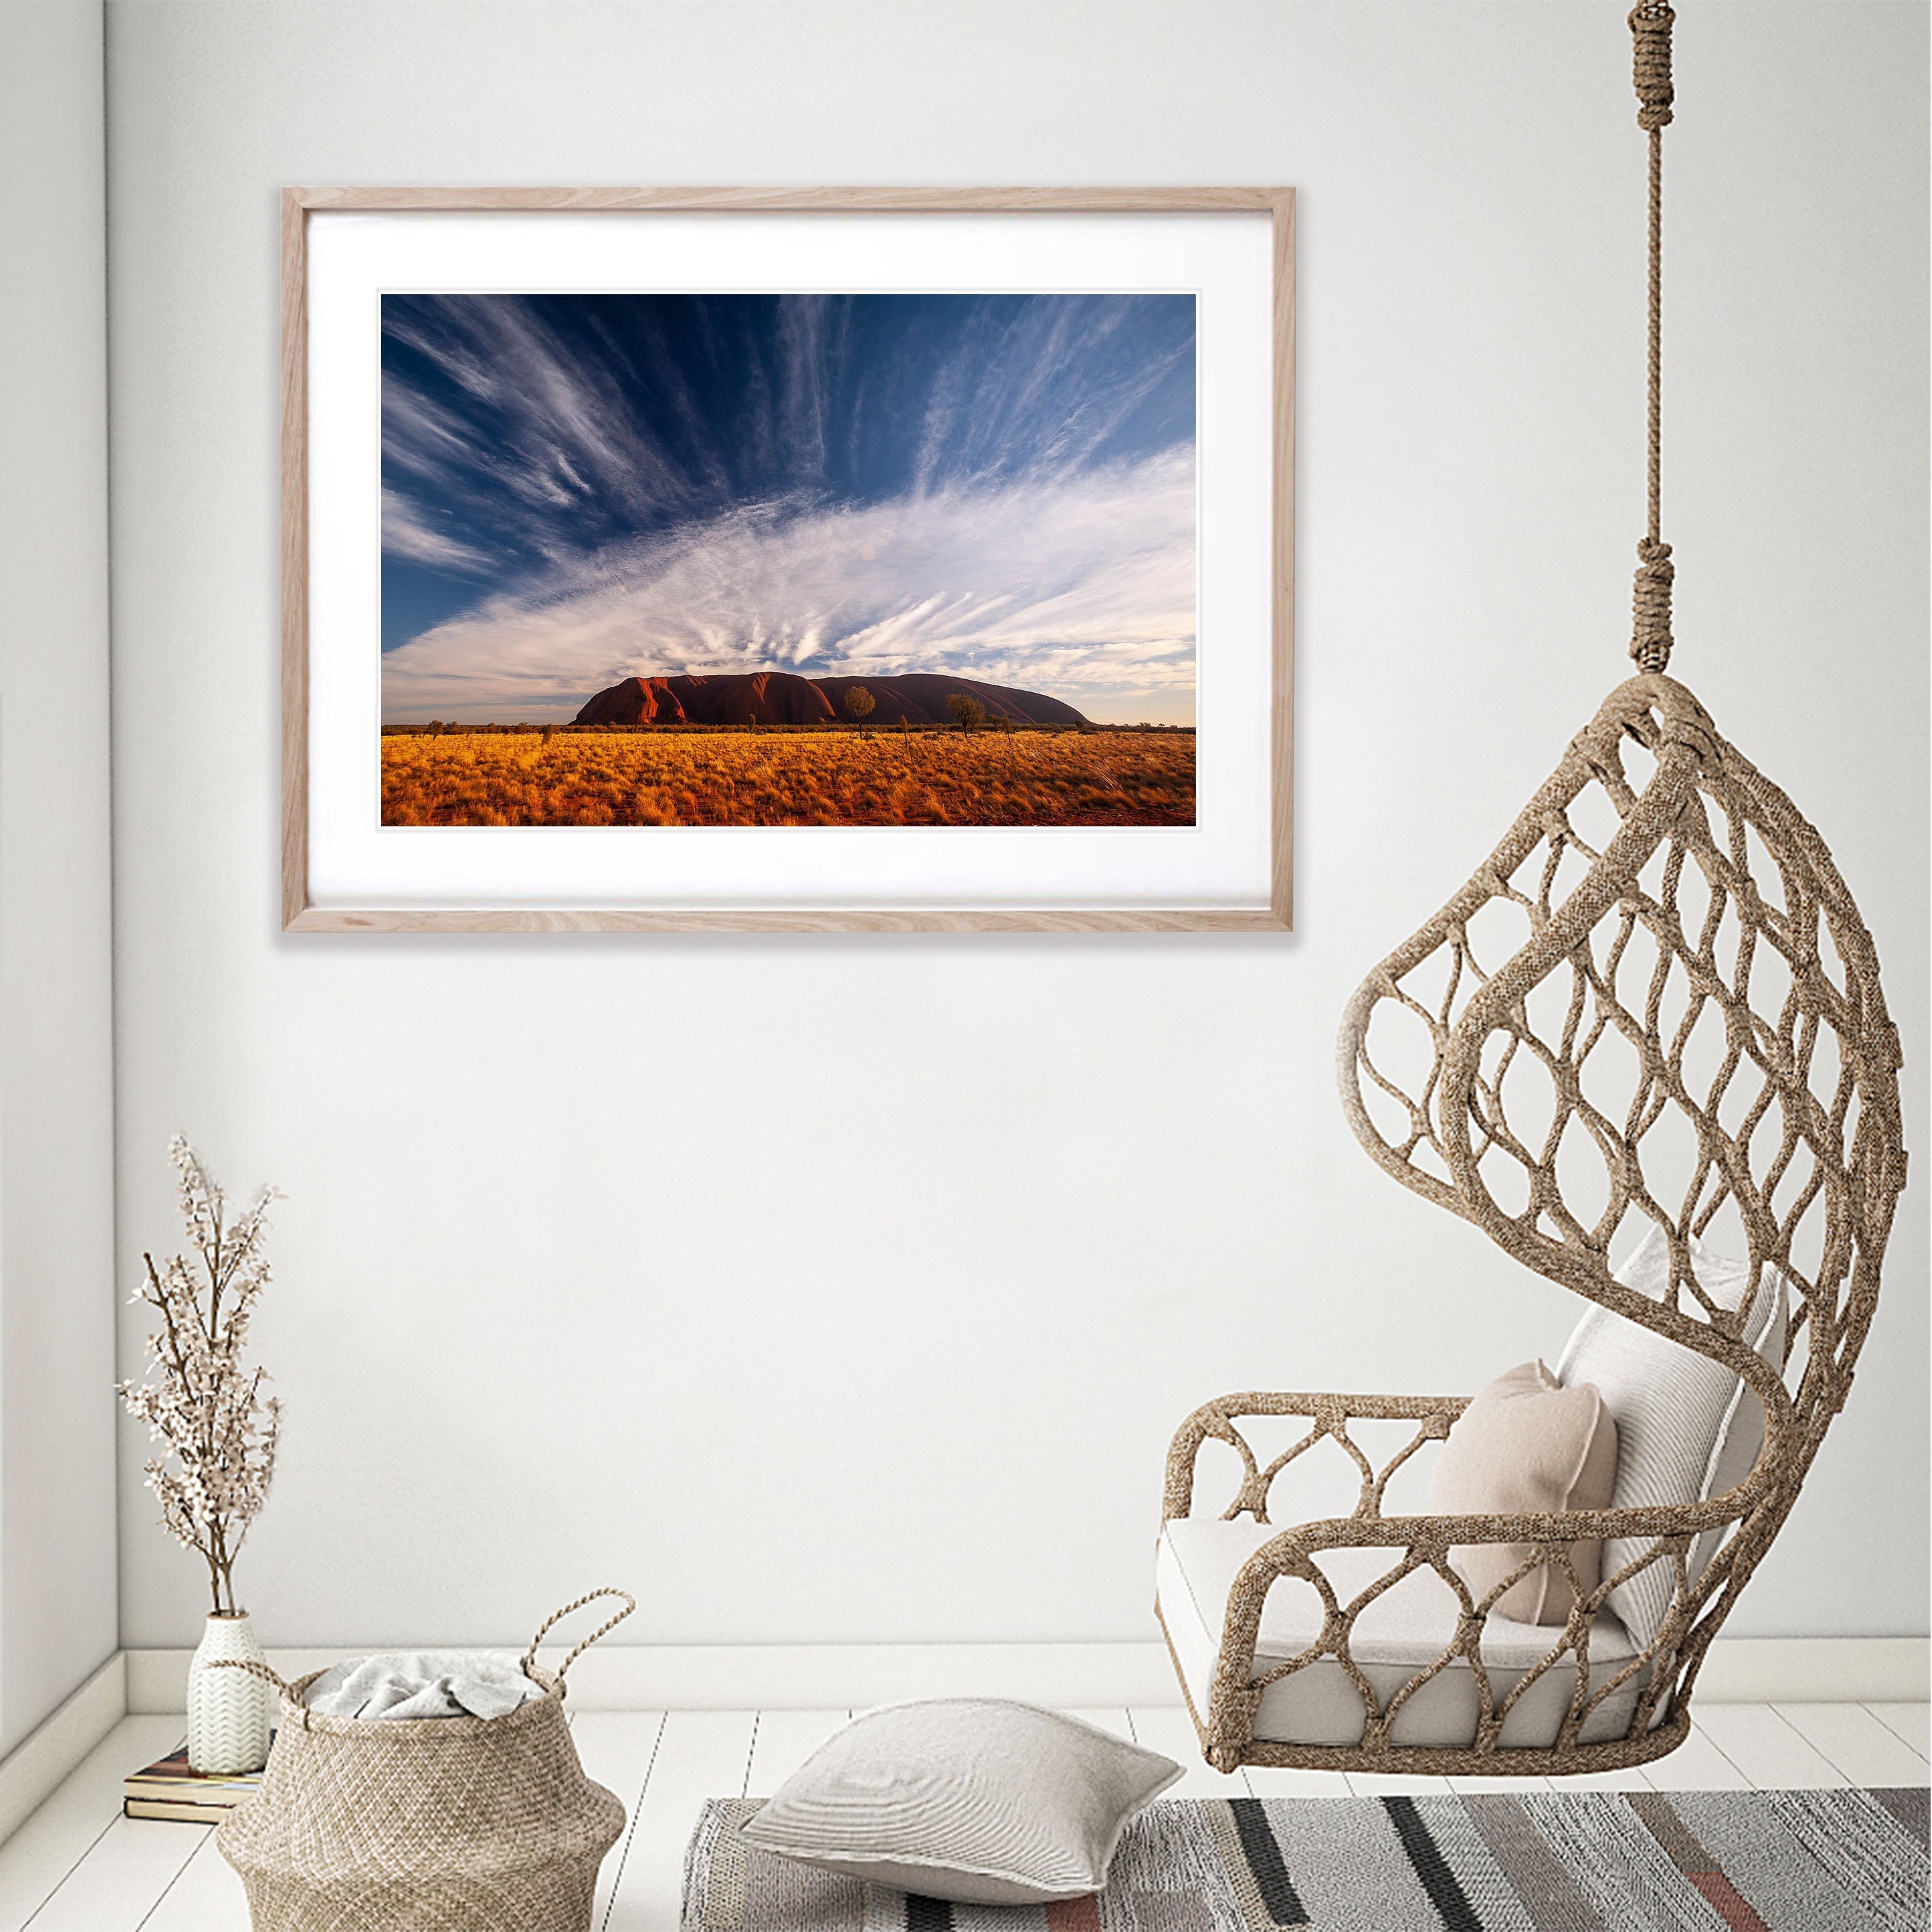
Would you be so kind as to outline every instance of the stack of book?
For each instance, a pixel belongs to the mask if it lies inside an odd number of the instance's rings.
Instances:
[[[215,1824],[260,1787],[263,1773],[216,1774],[199,1773],[190,1768],[184,1742],[176,1752],[126,1778],[124,1790],[124,1812],[128,1817]]]

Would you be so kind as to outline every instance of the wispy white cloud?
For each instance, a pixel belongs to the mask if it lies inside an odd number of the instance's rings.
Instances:
[[[998,476],[1044,479],[1063,476],[1084,466],[1150,400],[1172,388],[1177,375],[1192,368],[1192,337],[1123,356],[1115,340],[1127,310],[1124,304],[1064,298],[1036,300],[1002,322],[982,310],[935,370],[920,434],[917,475],[923,486]]]
[[[479,574],[495,569],[497,560],[483,551],[427,526],[421,521],[408,500],[386,487],[382,492],[382,542],[385,552],[460,573]]]
[[[458,536],[521,564],[589,554],[629,532],[712,518],[752,498],[825,489],[868,498],[898,458],[904,488],[929,494],[1006,480],[1060,478],[1113,455],[1191,440],[1192,329],[1168,321],[1127,338],[1132,316],[1148,324],[1144,305],[1129,297],[962,298],[956,315],[913,314],[898,338],[863,335],[852,296],[785,295],[754,316],[731,301],[691,298],[675,347],[648,304],[628,312],[621,328],[590,306],[565,317],[517,295],[399,296],[385,301],[384,329],[398,352],[383,382],[385,478],[420,512],[431,506]],[[1126,446],[1112,441],[1137,424]]]
[[[788,667],[812,675],[940,670],[1057,694],[1084,709],[1121,691],[1164,694],[1184,712],[1195,680],[1195,493],[1192,448],[1184,446],[1141,460],[999,482],[946,484],[867,506],[794,499],[739,507],[681,526],[672,534],[568,560],[394,650],[384,660],[385,713],[398,720],[442,716],[512,719],[569,715],[592,693],[629,676]]]
[[[548,326],[532,306],[516,296],[473,296],[440,309],[430,302],[386,304],[384,328],[452,386],[463,407],[440,404],[416,384],[385,379],[383,452],[387,472],[430,489],[462,515],[472,530],[531,556],[558,554],[590,514],[608,520],[642,520],[700,507],[702,482],[638,417],[628,398],[622,352],[607,341],[594,353]]]
[[[830,387],[836,379],[843,332],[839,326],[847,310],[842,302],[835,309],[824,296],[794,296],[778,305],[777,344],[781,358],[784,436],[796,476],[814,479],[823,476],[826,459],[826,418]]]

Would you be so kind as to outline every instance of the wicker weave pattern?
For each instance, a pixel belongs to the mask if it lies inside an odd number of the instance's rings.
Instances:
[[[1322,1442],[1347,1453],[1361,1480],[1354,1514],[1291,1529],[1256,1552],[1232,1592],[1210,1711],[1196,1718],[1212,1761],[1468,1772],[1580,1772],[1641,1762],[1675,1746],[1688,1730],[1688,1696],[1707,1646],[1784,1517],[1847,1388],[1876,1304],[1881,1261],[1904,1169],[1896,1074],[1900,1058],[1870,939],[1822,840],[1784,795],[1723,740],[1685,687],[1653,673],[1619,686],[1486,863],[1448,904],[1370,976],[1346,1010],[1340,1042],[1343,1105],[1363,1145],[1395,1178],[1482,1228],[1508,1255],[1562,1286],[1730,1367],[1765,1405],[1766,1444],[1749,1478],[1728,1496],[1681,1508],[1462,1518],[1383,1516],[1388,1477],[1454,1422],[1461,1400],[1244,1394],[1207,1405],[1183,1425],[1169,1454],[1166,1514],[1188,1514],[1199,1445],[1211,1438],[1238,1448],[1244,1480],[1228,1514],[1263,1521],[1274,1478]],[[1641,1537],[1649,1546],[1586,1594],[1536,1671],[1574,1673],[1571,1708],[1553,1749],[1497,1752],[1501,1722],[1528,1681],[1496,1697],[1478,1650],[1484,1618],[1501,1592],[1541,1562],[1568,1567],[1573,1540]],[[1348,1652],[1351,1624],[1366,1603],[1424,1564],[1441,1574],[1462,1605],[1452,1644],[1382,1708]],[[1580,1744],[1579,1729],[1613,1684],[1588,1690],[1588,1621],[1612,1586],[1655,1563],[1672,1575],[1671,1608],[1654,1642],[1616,1676],[1643,1681],[1629,1730],[1613,1743]],[[1359,1748],[1257,1744],[1252,1726],[1266,1683],[1332,1656],[1364,1698],[1365,1736]],[[1784,1274],[1796,1298],[1784,1377],[1739,1338],[1743,1316],[1714,1307],[1691,1272],[1690,1238],[1750,1258],[1752,1300],[1766,1268]],[[1391,1750],[1388,1725],[1413,1691],[1460,1658],[1473,1671],[1482,1716],[1472,1746],[1450,1752]],[[1268,1589],[1289,1577],[1322,1593],[1327,1626],[1311,1650],[1256,1680],[1253,1647]],[[1664,1228],[1671,1246],[1671,1288],[1660,1306],[1614,1280],[1608,1250],[1626,1222]],[[1448,1562],[1452,1547],[1490,1540],[1532,1544],[1531,1560],[1484,1598],[1474,1600]],[[1315,1558],[1342,1545],[1388,1547],[1390,1570],[1354,1602],[1337,1602]],[[1264,1466],[1238,1430],[1241,1416],[1307,1416],[1308,1436]],[[1414,1438],[1378,1469],[1348,1432],[1354,1420],[1414,1420]],[[1686,1566],[1696,1534],[1736,1525],[1700,1576]]]
[[[624,1828],[623,1804],[583,1772],[563,1712],[564,1678],[534,1664],[535,1642],[523,1669],[546,1693],[502,1717],[371,1721],[315,1714],[305,1699],[320,1671],[282,1688],[280,1724],[260,1791],[218,1827],[218,1848],[242,1878],[255,1932],[588,1932],[599,1864]],[[572,1653],[568,1663],[631,1611],[627,1608]],[[567,1607],[560,1617],[600,1597],[624,1594],[604,1590]]]
[[[317,1672],[292,1687],[261,1792],[220,1826],[219,1849],[242,1876],[257,1932],[586,1932],[590,1923],[597,1869],[625,1822],[622,1803],[584,1777],[555,1691],[503,1717],[373,1723],[312,1715],[300,1700]]]

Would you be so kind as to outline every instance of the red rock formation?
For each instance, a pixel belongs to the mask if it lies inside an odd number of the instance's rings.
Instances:
[[[731,674],[688,674],[631,678],[594,694],[574,720],[580,724],[691,724],[725,726],[814,724],[846,720],[843,694],[854,684],[863,684],[876,701],[867,726],[945,726],[952,724],[946,700],[957,692],[978,700],[989,718],[1004,717],[1016,723],[1076,726],[1088,722],[1074,707],[1051,697],[960,677],[928,673],[874,677],[806,677],[781,670]]]

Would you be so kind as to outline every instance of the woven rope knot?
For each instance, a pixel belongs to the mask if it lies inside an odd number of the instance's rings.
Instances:
[[[1672,123],[1674,95],[1671,67],[1671,32],[1676,14],[1666,0],[1642,0],[1628,18],[1634,37],[1634,85],[1640,104],[1638,124],[1647,131],[1659,129]]]
[[[1674,577],[1670,544],[1646,538],[1638,543],[1639,567],[1635,574],[1633,598],[1634,629],[1629,654],[1646,674],[1666,670],[1674,642],[1670,629],[1672,589]]]

